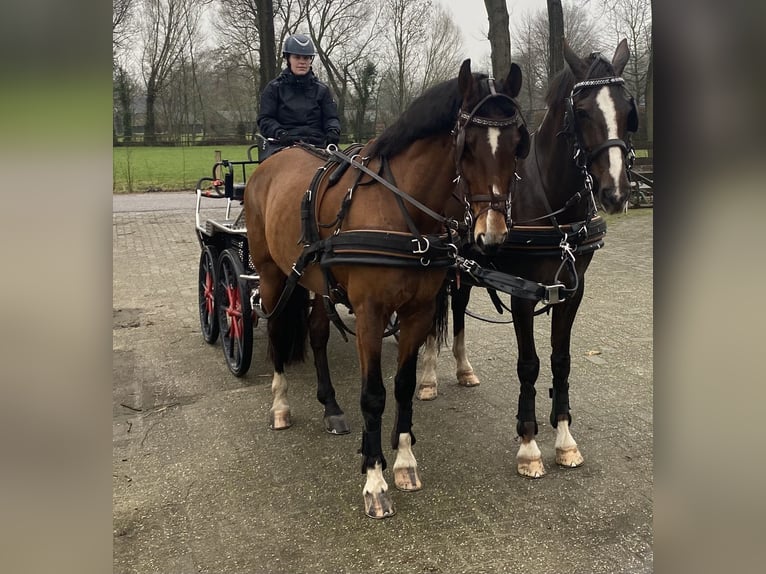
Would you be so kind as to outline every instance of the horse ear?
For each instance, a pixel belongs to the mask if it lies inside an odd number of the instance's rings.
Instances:
[[[617,76],[621,75],[628,60],[630,55],[630,53],[626,39],[623,39],[617,46],[612,62],[613,67]]]
[[[515,98],[520,91],[522,82],[522,72],[520,67],[516,63],[512,63],[509,73],[504,83],[504,92],[511,97]]]
[[[563,42],[564,56],[565,60],[569,66],[576,78],[579,80],[585,79],[588,68],[581,58],[571,49],[571,48],[564,37]]]
[[[468,59],[464,60],[460,68],[458,79],[459,88],[464,100],[468,100],[472,94],[475,82],[471,70],[471,61],[469,57]]]

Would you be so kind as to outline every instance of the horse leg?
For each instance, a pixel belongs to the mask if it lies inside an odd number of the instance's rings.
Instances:
[[[465,343],[465,311],[469,302],[471,286],[464,284],[458,289],[453,289],[452,294],[453,328],[453,342],[452,351],[456,361],[456,374],[459,386],[472,387],[480,384],[480,380],[475,374],[472,366],[467,357]]]
[[[394,515],[395,511],[388,492],[388,486],[383,475],[387,464],[382,452],[381,425],[386,399],[381,367],[382,337],[389,315],[365,302],[354,304],[356,319],[356,340],[362,378],[362,385],[360,403],[364,424],[361,449],[362,459],[361,472],[367,476],[363,492],[366,516],[378,519],[386,518]]]
[[[288,383],[284,373],[284,366],[303,359],[305,355],[305,344],[307,329],[307,306],[308,292],[302,287],[296,286],[285,308],[266,322],[269,339],[268,354],[274,366],[274,372],[271,386],[273,401],[270,411],[270,427],[274,430],[282,430],[291,427],[291,414],[287,397]],[[275,307],[284,286],[286,278],[275,264],[271,263],[259,266],[260,280],[259,287],[264,310],[268,312]]]
[[[552,404],[550,419],[552,427],[556,428],[556,437],[555,444],[557,465],[570,468],[577,467],[583,464],[584,460],[570,431],[571,420],[569,400],[569,388],[568,377],[570,372],[571,358],[570,353],[571,333],[578,308],[581,302],[584,290],[584,277],[580,277],[580,289],[567,301],[553,307],[551,340],[552,352],[550,360],[553,378],[550,393]]]
[[[438,393],[437,384],[438,386],[438,380],[436,372],[437,358],[438,353],[436,336],[432,331],[427,337],[423,354],[423,370],[418,384],[416,397],[420,400],[432,400],[436,398]]]
[[[395,395],[397,402],[397,408],[395,422],[392,431],[392,448],[397,449],[397,455],[394,465],[394,478],[397,489],[404,491],[417,491],[423,487],[417,469],[417,462],[411,448],[416,442],[412,429],[413,399],[416,380],[417,350],[409,355],[399,369],[395,378]]]
[[[314,358],[314,362],[317,375],[317,400],[324,405],[324,423],[326,431],[332,434],[349,434],[350,429],[343,411],[336,401],[334,388],[331,381],[327,357],[327,347],[330,331],[330,323],[321,296],[317,295],[313,300],[311,313],[309,319],[309,336]]]
[[[539,372],[540,361],[535,348],[533,324],[534,320],[533,312],[534,308],[534,302],[512,296],[511,303],[513,322],[517,340],[518,350],[517,372],[520,382],[520,392],[518,401],[517,420],[517,432],[522,441],[516,456],[517,460],[517,470],[520,475],[531,478],[539,478],[545,475],[545,470],[541,452],[536,442],[535,437],[538,431],[535,413],[535,385]]]

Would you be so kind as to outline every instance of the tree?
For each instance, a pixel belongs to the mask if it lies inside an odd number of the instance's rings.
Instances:
[[[516,44],[517,61],[522,69],[524,80],[522,92],[519,96],[524,110],[541,110],[544,106],[544,97],[549,78],[550,47],[549,38],[550,30],[548,14],[544,8],[534,13],[515,19],[514,36]],[[564,30],[563,35],[572,49],[578,54],[587,54],[602,44],[602,31],[599,23],[580,2],[568,2],[562,5],[564,16]]]
[[[123,47],[129,37],[132,33],[132,25],[134,17],[134,12],[135,4],[134,0],[113,0],[113,26],[112,30],[113,46],[113,51]]]
[[[650,87],[652,50],[652,17],[650,0],[601,0],[601,4],[607,15],[610,26],[616,38],[627,38],[631,56],[623,74],[629,89],[634,95],[639,104],[647,103],[648,87]],[[648,121],[639,123],[648,128],[652,121],[647,109]]]
[[[408,105],[415,94],[415,82],[422,63],[422,57],[418,48],[421,47],[431,12],[432,4],[431,0],[386,0],[386,20],[391,28],[390,35],[385,36],[392,55],[392,65],[387,74],[387,84],[391,94],[393,107],[392,111],[395,116],[400,115]]]
[[[367,0],[326,0],[322,3],[311,0],[299,0],[309,32],[318,54],[318,58],[326,75],[325,79],[332,89],[337,101],[339,115],[343,123],[346,115],[346,107],[352,85],[357,87],[357,95],[368,99],[368,94],[359,93],[358,88],[370,80],[369,71],[365,65],[371,55],[371,45],[377,37],[377,25],[381,10]],[[354,74],[363,74],[367,77],[354,78]]]
[[[277,76],[279,70],[275,44],[274,13],[273,0],[256,0],[257,15],[258,19],[259,45],[260,69],[259,77],[261,89]]]
[[[491,57],[493,73],[496,78],[505,78],[511,67],[511,43],[509,25],[509,19],[506,0],[484,0],[489,22],[488,38],[490,42],[491,50]]]
[[[548,42],[549,47],[548,52],[548,76],[550,80],[557,72],[563,69],[564,65],[563,51],[564,25],[563,8],[560,0],[547,0],[547,5],[549,25]]]
[[[195,0],[143,0],[143,40],[144,44],[142,58],[143,65],[142,69],[146,90],[146,114],[144,130],[144,142],[151,145],[156,142],[156,112],[155,105],[175,65],[186,48],[190,35],[187,27],[188,19],[187,11],[199,9]]]
[[[442,6],[437,5],[432,16],[432,23],[427,42],[424,47],[424,53],[425,59],[420,92],[445,79],[456,75],[461,63],[460,56],[462,49],[462,43],[460,31],[449,13]],[[508,75],[506,71],[502,77]],[[510,62],[507,67],[510,71]]]
[[[360,67],[355,74],[350,77],[356,93],[354,118],[352,127],[354,136],[354,141],[360,142],[365,140],[372,136],[367,127],[367,112],[372,102],[376,87],[377,79],[377,70],[375,64],[371,61],[367,60]]]
[[[132,125],[133,121],[132,100],[134,91],[130,77],[128,73],[124,68],[120,66],[115,71],[115,75],[113,80],[119,120],[123,135],[123,141],[128,142],[132,141]],[[116,140],[116,132],[114,136]]]

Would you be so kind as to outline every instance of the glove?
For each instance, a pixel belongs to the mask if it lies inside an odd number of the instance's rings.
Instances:
[[[277,131],[276,136],[281,146],[287,146],[291,145],[295,142],[295,138],[289,134],[286,130],[282,129]]]
[[[339,132],[333,129],[327,132],[326,141],[327,145],[332,144],[338,145],[339,141]]]

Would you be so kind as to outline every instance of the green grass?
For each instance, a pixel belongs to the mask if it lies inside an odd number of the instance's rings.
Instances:
[[[137,193],[151,191],[166,191],[195,190],[197,181],[202,177],[210,177],[215,159],[215,151],[220,149],[222,159],[237,161],[247,160],[247,145],[228,146],[155,147],[113,147],[113,193]],[[648,157],[647,150],[636,150],[637,157]],[[256,150],[252,155],[256,158]],[[253,171],[247,169],[248,174]]]
[[[222,159],[237,161],[247,160],[247,145],[228,146],[157,147],[113,147],[113,193],[129,193],[133,192],[195,190],[197,181],[202,177],[210,176],[215,159],[215,151],[220,149]],[[258,154],[253,150],[254,159]]]

